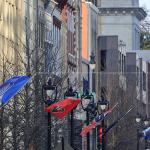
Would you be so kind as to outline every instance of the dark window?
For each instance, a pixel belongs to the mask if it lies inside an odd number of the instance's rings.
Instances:
[[[44,23],[40,21],[39,24],[39,46],[40,48],[44,48],[44,32],[45,28],[44,30],[45,26],[44,28]]]
[[[143,90],[146,91],[146,74],[147,73],[143,72]]]
[[[122,53],[122,73],[124,73],[124,55]]]
[[[96,92],[96,77],[94,71],[92,73],[92,92]]]
[[[105,99],[107,99],[107,94],[106,91],[107,93],[106,87],[101,87],[101,97]]]
[[[123,63],[124,69],[124,74],[126,71],[126,57],[124,55],[124,65]]]
[[[101,53],[101,71],[105,71],[106,69],[106,50],[102,50]]]
[[[139,67],[136,67],[136,84],[138,87],[140,79],[139,74]]]

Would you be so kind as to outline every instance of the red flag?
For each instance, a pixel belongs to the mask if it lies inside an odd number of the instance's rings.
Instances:
[[[47,107],[45,110],[46,112],[50,112],[52,114],[56,117],[60,119],[62,119],[74,108],[82,101],[79,99],[67,98],[65,99],[64,99]]]
[[[92,129],[96,127],[97,124],[94,120],[92,123],[87,126],[83,128],[80,134],[82,136],[86,136],[86,134],[90,132]]]
[[[117,104],[112,107],[112,108],[105,112],[96,117],[94,121],[90,124],[82,129],[81,133],[79,134],[82,136],[87,136],[85,135],[89,132],[99,124],[97,123],[103,120],[103,119],[109,115],[118,104],[117,102]]]
[[[99,134],[100,144],[102,144],[102,140],[103,132],[103,128],[100,128],[99,130]]]

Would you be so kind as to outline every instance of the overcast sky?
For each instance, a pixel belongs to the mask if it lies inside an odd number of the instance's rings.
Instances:
[[[150,10],[150,0],[139,0],[140,2],[140,6],[144,6],[145,7],[149,10]]]
[[[140,6],[146,8],[148,16],[147,14],[147,20],[150,21],[150,0],[139,0],[140,4]]]

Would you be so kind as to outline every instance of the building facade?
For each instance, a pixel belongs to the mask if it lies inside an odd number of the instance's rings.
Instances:
[[[22,49],[20,42],[21,41],[23,41],[23,18],[23,9],[24,11],[23,2],[21,1],[18,2],[14,1],[1,1],[0,4],[1,8],[0,17],[0,39],[1,45],[0,49],[0,53],[1,71],[3,77],[5,71],[5,76],[9,76],[11,74],[6,70],[4,70],[8,67],[12,72],[10,73],[14,73],[17,74],[17,71],[18,73],[20,69],[15,67],[13,66],[12,68],[12,64],[17,64],[14,66],[21,65],[17,60],[19,53],[22,55],[24,53],[18,49]],[[20,18],[22,19],[19,19]]]
[[[100,85],[98,89],[100,96],[105,99],[109,100],[109,108],[118,103],[118,106],[112,113],[105,123],[107,127],[115,120],[120,116],[127,112],[131,108],[132,108],[131,112],[111,130],[106,136],[107,148],[111,150],[114,149],[116,150],[125,149],[131,150],[138,146],[136,144],[138,140],[140,141],[140,148],[143,149],[146,144],[142,141],[141,141],[137,135],[137,129],[139,128],[139,124],[136,123],[135,119],[138,115],[142,116],[143,120],[149,115],[148,106],[149,105],[148,88],[149,83],[148,78],[149,77],[148,68],[149,61],[145,59],[140,54],[139,50],[139,54],[135,52],[127,52],[125,48],[121,47],[122,44],[118,40],[118,36],[98,36],[98,52],[99,56],[97,61],[101,60],[100,63],[97,63],[99,75],[99,83]],[[141,123],[140,130],[141,132],[144,127],[144,123]],[[130,132],[124,132],[128,130]],[[132,124],[132,126],[129,125]]]
[[[99,35],[118,35],[119,40],[123,40],[126,44],[126,48],[128,51],[141,49],[140,48],[140,21],[144,19],[146,16],[146,15],[145,11],[141,8],[139,6],[139,0],[135,0],[133,1],[129,0],[125,1],[121,0],[110,0],[112,1],[106,0],[102,0],[98,2],[99,14]]]
[[[97,41],[98,23],[98,10],[94,2],[95,1],[82,1],[82,51],[81,49],[82,57],[82,73],[81,71],[82,76],[82,80],[83,84],[82,89],[83,92],[89,91],[90,93],[92,92],[96,92],[96,84],[97,82],[95,80],[97,75],[95,70],[92,70],[89,65],[90,59],[91,54],[94,53],[95,56],[97,52]],[[87,149],[88,146],[92,149],[95,150],[97,146],[96,138],[96,134],[95,130],[88,136],[90,136],[89,141],[90,144],[88,145],[87,142],[88,142],[86,138],[83,138],[83,149]],[[81,117],[83,121],[87,119],[86,113],[83,111],[82,111],[83,113],[79,116]],[[96,103],[96,98],[95,101]]]

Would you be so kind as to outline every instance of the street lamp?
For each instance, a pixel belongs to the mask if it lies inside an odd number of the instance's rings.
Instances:
[[[81,95],[81,105],[83,110],[85,111],[89,111],[89,105],[91,102],[94,103],[94,97],[92,93],[88,93],[90,92],[87,90]]]
[[[57,86],[52,84],[52,81],[50,77],[47,82],[48,83],[45,83],[42,87],[42,96],[45,104],[49,106],[50,105],[54,103],[56,101],[57,97]],[[52,145],[51,142],[51,115],[52,114],[48,113],[48,120],[47,124],[48,122],[48,127],[47,131],[48,135],[48,139],[47,142],[48,140],[47,145],[48,143],[47,147],[47,150],[51,150]],[[46,96],[44,96],[44,91],[46,92]]]
[[[90,114],[91,112],[94,116],[95,115],[96,105],[94,105],[94,97],[92,93],[89,93],[89,92],[87,89],[86,92],[81,95],[81,105],[83,110],[86,111],[86,124],[89,125],[90,118]],[[87,137],[87,150],[90,150],[90,135],[88,132]]]
[[[89,63],[91,71],[92,70],[94,70],[96,66],[95,57],[94,52],[92,52],[90,56],[90,62]]]
[[[96,64],[94,52],[92,50],[90,57],[89,65],[90,69],[90,89],[91,91],[95,91],[95,86],[94,88],[95,84],[95,80],[94,82],[95,78],[93,78],[94,76],[94,71],[96,67]],[[96,149],[96,144],[95,140],[96,136],[96,129],[94,129],[92,133],[92,140],[93,138],[92,142],[93,144],[92,145],[92,149]]]
[[[144,121],[144,125],[147,127],[149,125],[149,121],[147,117],[146,117]]]
[[[108,104],[108,101],[107,100],[102,98],[102,100],[100,101],[98,101],[98,106],[100,106],[100,107],[103,112],[106,108]]]
[[[74,113],[72,109],[70,119],[70,131],[71,129],[70,138],[70,142],[72,149],[74,146],[74,141],[73,143],[74,138],[73,140],[74,136]],[[78,98],[78,93],[75,91],[74,91],[72,87],[69,87],[69,80],[68,82],[68,90],[65,92],[64,97],[64,98],[69,97],[73,97],[74,99],[74,97]]]
[[[106,98],[105,100],[102,96],[102,99],[98,101],[98,112],[99,110],[99,106],[104,114],[104,112],[107,106],[109,106],[109,102]],[[103,133],[102,138],[102,150],[105,150],[105,137]],[[102,128],[102,133],[106,132],[105,131],[105,121],[103,118],[101,126]]]
[[[63,144],[61,145],[62,149],[62,150],[66,150],[64,148],[64,138],[62,134],[62,129],[59,129],[58,132],[59,137],[57,138],[59,138],[57,142]]]
[[[141,122],[141,116],[138,114],[136,118],[136,122],[139,123]]]

